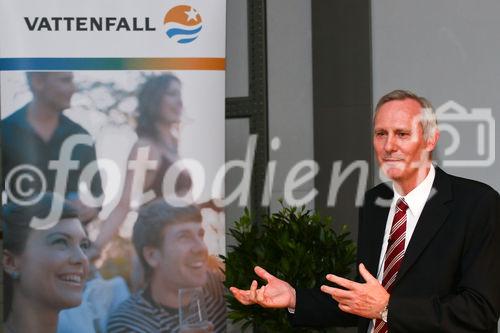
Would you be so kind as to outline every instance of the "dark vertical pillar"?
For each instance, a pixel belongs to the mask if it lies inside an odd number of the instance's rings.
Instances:
[[[334,207],[328,207],[327,202],[332,172],[332,164],[336,161],[342,161],[342,171],[355,160],[364,160],[369,168],[367,187],[371,187],[373,170],[371,140],[372,104],[371,37],[371,23],[370,0],[312,0],[312,11],[313,91],[314,112],[314,155],[321,169],[315,180],[315,185],[319,192],[315,202],[316,209],[324,215],[332,216],[335,226],[347,224],[352,232],[355,239],[357,238],[357,209],[355,201],[359,178],[359,172],[354,172],[343,184],[338,193],[337,202]]]

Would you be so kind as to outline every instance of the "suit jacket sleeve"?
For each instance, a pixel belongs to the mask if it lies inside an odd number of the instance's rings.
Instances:
[[[348,327],[357,325],[359,317],[351,314],[346,313],[340,310],[336,301],[329,295],[317,288],[315,289],[296,289],[296,306],[295,313],[288,316],[293,326],[321,327],[338,326]],[[362,221],[363,208],[359,209],[359,221]],[[356,279],[358,282],[360,278],[358,273]],[[359,256],[358,258],[358,265],[359,263]]]
[[[338,307],[338,303],[332,299],[329,295],[324,293],[319,289],[296,289],[297,299],[295,314],[288,315],[293,326],[321,327],[336,326],[357,326],[358,317],[342,312]]]
[[[458,288],[448,295],[435,295],[431,297],[391,297],[389,304],[389,313],[388,320],[389,332],[451,332],[455,333],[466,332],[497,332],[497,323],[500,310],[500,211],[500,197],[495,191],[491,190],[477,200],[473,210],[470,215],[462,255],[461,268],[457,277],[458,281]]]

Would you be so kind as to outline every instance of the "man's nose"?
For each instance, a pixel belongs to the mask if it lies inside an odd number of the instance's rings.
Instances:
[[[396,145],[394,136],[391,134],[390,133],[387,137],[387,138],[384,145],[384,150],[387,152],[392,152],[396,149]]]
[[[192,248],[192,252],[198,253],[207,252],[208,250],[208,249],[203,239],[204,238],[200,238],[195,241]]]

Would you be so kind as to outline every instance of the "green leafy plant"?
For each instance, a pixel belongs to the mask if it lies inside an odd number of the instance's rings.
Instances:
[[[344,225],[338,233],[333,229],[331,218],[323,218],[318,214],[302,208],[292,207],[285,207],[282,202],[280,211],[269,216],[264,216],[261,224],[254,224],[248,209],[229,232],[236,241],[237,245],[229,247],[227,257],[222,257],[225,263],[226,275],[226,287],[234,286],[244,289],[248,289],[251,281],[257,278],[252,268],[256,265],[263,267],[275,276],[288,282],[294,287],[303,288],[312,288],[327,283],[325,276],[329,273],[345,276],[349,275],[356,260],[356,245],[349,237],[350,233]],[[311,329],[295,329],[291,327],[285,310],[277,310],[265,309],[257,305],[247,306],[241,304],[230,294],[228,298],[229,318],[236,323],[242,323],[243,330],[254,323],[260,332],[317,332]]]

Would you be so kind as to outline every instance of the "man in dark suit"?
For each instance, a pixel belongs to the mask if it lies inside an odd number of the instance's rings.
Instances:
[[[298,326],[358,326],[359,333],[436,332],[496,332],[500,309],[500,195],[488,185],[450,175],[432,165],[432,153],[439,138],[435,114],[427,100],[410,92],[397,90],[382,97],[375,110],[373,145],[378,162],[382,170],[392,182],[392,187],[382,183],[366,193],[359,220],[358,255],[359,275],[354,282],[331,274],[326,277],[334,286],[323,286],[316,290],[298,290],[259,267],[255,267],[256,274],[268,282],[258,289],[254,280],[249,290],[231,289],[236,298],[244,304],[259,304],[264,307],[288,308],[291,321]]]

